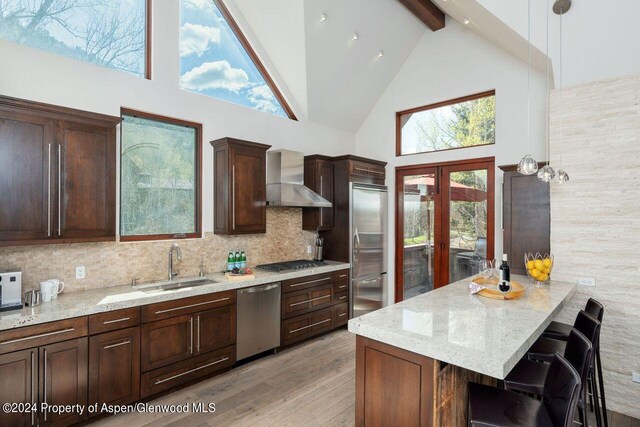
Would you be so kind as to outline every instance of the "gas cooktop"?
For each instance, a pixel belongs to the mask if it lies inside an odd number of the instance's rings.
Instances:
[[[312,268],[327,265],[327,263],[323,261],[307,260],[293,260],[291,261],[287,261],[275,263],[259,265],[255,267],[258,269],[274,272],[279,272],[289,270],[300,270]]]

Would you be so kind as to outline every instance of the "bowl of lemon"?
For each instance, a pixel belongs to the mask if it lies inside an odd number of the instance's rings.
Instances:
[[[533,280],[536,285],[540,285],[549,281],[552,268],[554,264],[554,260],[553,255],[536,253],[525,253],[524,258],[525,265],[528,276]]]

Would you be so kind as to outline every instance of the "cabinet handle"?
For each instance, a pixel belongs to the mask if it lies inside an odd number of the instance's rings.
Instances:
[[[382,176],[386,174],[384,172],[372,169],[369,169],[369,171],[370,173]]]
[[[370,170],[365,168],[355,167],[354,166],[354,171],[356,171],[368,173],[370,172]]]
[[[200,350],[200,315],[197,315],[196,319],[197,321],[197,334],[196,351],[199,352]]]
[[[130,320],[130,317],[123,317],[123,318],[112,320],[103,321],[104,326],[105,325],[120,322]]]
[[[224,357],[216,361],[184,372],[155,382],[155,386],[160,384],[180,377],[200,370],[223,362],[229,360],[229,358],[228,357]]]
[[[179,307],[162,310],[159,310],[155,312],[156,315],[175,311],[194,307],[225,301],[231,299],[228,297],[223,297],[225,298],[217,299],[217,300],[198,303],[193,304]]]
[[[67,329],[51,332],[22,338],[5,341],[0,343],[0,345],[4,345],[25,341],[40,338],[55,335],[73,331],[76,329],[74,328],[67,328]]]
[[[235,230],[235,165],[232,165],[232,229]]]
[[[320,194],[323,198],[324,197],[323,192],[323,177],[324,176],[320,175]],[[318,225],[322,226],[323,224],[323,208],[321,208],[319,209],[320,213],[320,224]]]
[[[34,384],[35,378],[35,354],[32,350],[31,355],[31,402],[33,406],[31,411],[31,421],[32,425],[35,425],[35,419],[34,421],[35,412],[33,409],[34,408],[36,404],[34,391],[36,387]]]
[[[116,344],[108,345],[107,345],[102,348],[107,349],[108,349],[124,345],[130,344],[132,342],[128,340]]]
[[[190,325],[190,345],[189,350],[190,348],[190,353],[193,354],[193,317],[191,317],[189,321]]]
[[[339,297],[339,300],[342,300],[347,298],[347,296],[343,296]]]
[[[346,316],[346,313],[342,313],[337,316],[340,317]]]
[[[299,283],[290,285],[289,287],[292,288],[308,284],[315,283],[331,279],[327,277],[324,278],[319,279],[303,282]]]
[[[290,334],[306,329],[331,321],[331,319],[325,319],[325,320],[318,322],[314,323],[310,325],[295,329],[290,331],[289,334]]]
[[[314,298],[300,302],[294,303],[289,304],[290,307],[293,307],[299,305],[304,304],[315,301],[327,298],[331,298],[331,295],[325,295],[327,296],[323,296]]]
[[[62,163],[61,154],[61,145],[58,145],[58,225],[57,229],[59,238],[61,235],[61,201],[62,197],[61,192],[61,161]]]
[[[343,285],[339,286],[339,289],[343,289],[347,287],[347,285]]]
[[[47,192],[48,196],[47,211],[47,236],[50,237],[51,235],[51,142],[48,145],[48,183]]]
[[[343,274],[339,275],[339,278],[343,278],[347,277],[347,274]]]
[[[43,403],[46,404],[47,402],[47,351],[48,350],[44,349],[44,392]],[[46,409],[44,412],[44,421],[47,421],[47,415],[48,411]]]

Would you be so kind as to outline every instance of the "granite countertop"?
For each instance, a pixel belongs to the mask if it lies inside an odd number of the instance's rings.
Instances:
[[[512,277],[527,286],[526,294],[520,299],[507,301],[490,299],[476,295],[470,295],[468,290],[469,278],[350,320],[348,329],[355,334],[499,379],[506,376],[548,325],[575,291],[576,285],[569,283],[552,281],[539,287],[534,287],[528,278],[521,276]]]
[[[61,293],[56,300],[44,303],[34,307],[26,307],[20,310],[0,312],[0,330],[32,325],[143,305],[224,291],[237,289],[313,275],[348,269],[350,264],[327,261],[328,265],[315,268],[277,273],[255,270],[255,279],[240,281],[228,281],[222,273],[209,274],[205,277],[218,283],[163,291],[154,291],[135,288],[129,285],[107,287],[91,290]]]

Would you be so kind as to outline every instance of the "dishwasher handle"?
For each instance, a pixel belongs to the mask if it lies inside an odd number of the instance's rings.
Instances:
[[[248,294],[253,293],[264,292],[278,288],[280,285],[280,283],[276,283],[272,284],[268,284],[263,286],[258,286],[245,289],[240,289],[239,292],[241,294]]]

